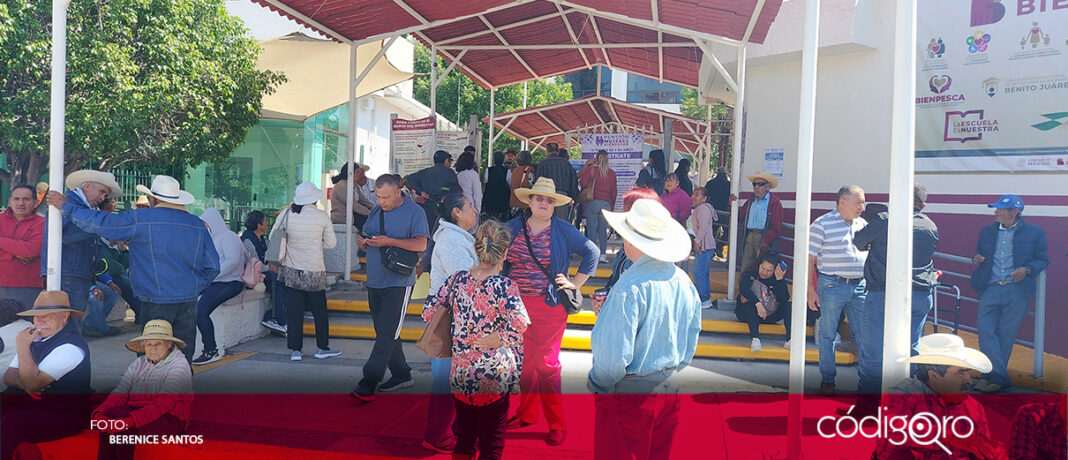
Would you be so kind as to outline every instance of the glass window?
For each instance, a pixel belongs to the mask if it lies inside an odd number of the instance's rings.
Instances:
[[[681,87],[677,85],[669,83],[661,83],[656,80],[636,75],[628,75],[627,101],[634,103],[667,104],[677,104],[681,103]]]

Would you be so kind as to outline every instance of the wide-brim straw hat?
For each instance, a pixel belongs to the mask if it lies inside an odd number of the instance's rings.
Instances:
[[[158,175],[153,178],[151,189],[140,184],[136,185],[136,190],[140,193],[144,194],[165,202],[180,205],[187,205],[192,203],[196,200],[191,193],[180,189],[180,184],[175,178],[164,175]]]
[[[80,187],[82,183],[87,181],[99,183],[105,185],[110,189],[109,198],[114,198],[121,197],[123,193],[115,177],[112,173],[88,169],[73,172],[67,176],[64,182],[67,188],[73,190]]]
[[[639,199],[634,202],[629,212],[616,212],[602,211],[609,225],[624,239],[646,255],[658,260],[674,263],[685,259],[690,255],[691,245],[688,233],[671,215],[669,211],[659,202],[649,199]]]
[[[147,206],[151,206],[147,196],[145,195],[140,195],[136,201],[134,203],[135,206],[143,205]]]
[[[303,182],[297,186],[295,190],[293,203],[297,205],[308,205],[317,202],[321,197],[322,193],[320,189],[310,182]]]
[[[918,344],[918,355],[907,358],[898,359],[898,362],[914,364],[925,364],[957,366],[976,370],[986,374],[992,370],[992,363],[985,354],[977,350],[965,346],[963,341],[959,336],[943,333],[937,333],[921,337]]]
[[[85,316],[85,312],[70,308],[69,296],[66,292],[56,290],[54,291],[42,291],[37,297],[32,308],[28,310],[17,313],[18,316],[35,316],[59,312],[70,312],[72,318],[81,318]]]
[[[572,199],[566,195],[561,194],[556,192],[555,184],[553,180],[547,177],[540,177],[531,188],[516,188],[514,192],[518,200],[525,204],[529,204],[529,197],[532,195],[539,195],[553,198],[555,201],[554,205],[558,206],[570,203]]]
[[[168,321],[160,319],[148,321],[145,325],[142,334],[129,340],[126,344],[126,348],[137,353],[144,353],[144,348],[143,341],[148,340],[160,340],[175,342],[179,348],[184,348],[186,345],[184,341],[173,336],[173,331],[172,326]]]
[[[769,183],[769,189],[777,188],[778,184],[778,179],[771,174],[764,171],[760,171],[755,174],[748,176],[747,178],[750,182],[754,182],[757,179],[762,179]]]

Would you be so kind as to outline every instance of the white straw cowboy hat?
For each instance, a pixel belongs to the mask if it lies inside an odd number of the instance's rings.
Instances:
[[[150,204],[146,195],[140,195],[134,203],[135,206],[143,205],[146,206],[150,206]]]
[[[136,191],[165,202],[180,205],[185,205],[193,203],[196,199],[188,192],[180,189],[180,184],[175,178],[164,175],[158,175],[153,178],[151,189],[140,184],[136,186]]]
[[[313,204],[321,198],[321,190],[312,183],[310,182],[303,182],[296,187],[293,203],[296,205],[306,205]]]
[[[86,181],[99,183],[106,186],[110,189],[109,198],[114,198],[121,197],[123,193],[113,174],[108,172],[87,169],[73,172],[67,176],[64,182],[67,188],[73,190],[80,187]]]
[[[959,336],[943,333],[937,333],[921,337],[918,344],[918,355],[907,358],[898,359],[898,362],[914,364],[927,364],[955,366],[977,370],[985,374],[992,370],[992,363],[986,355],[979,351],[965,346],[963,341]]]
[[[553,198],[555,201],[554,205],[558,206],[567,204],[571,202],[571,198],[565,195],[560,194],[556,192],[555,184],[553,180],[547,177],[540,177],[531,188],[516,188],[514,192],[518,200],[523,203],[528,204],[530,195],[539,195]]]
[[[70,318],[81,318],[85,316],[85,312],[70,308],[69,297],[67,293],[63,291],[46,291],[41,292],[36,299],[32,308],[28,310],[17,313],[18,316],[36,316],[65,311],[70,313]]]
[[[635,201],[629,212],[616,212],[602,211],[609,225],[625,240],[647,255],[655,259],[674,263],[685,259],[690,255],[691,246],[688,232],[671,215],[669,211],[659,202],[649,199],[640,199]]]
[[[160,340],[175,342],[179,348],[184,348],[186,345],[184,341],[173,336],[173,330],[171,325],[168,321],[160,319],[148,321],[144,327],[142,335],[130,339],[126,344],[126,348],[137,353],[144,353],[144,346],[143,341],[148,340]]]
[[[758,179],[762,179],[769,183],[769,190],[778,187],[778,182],[777,178],[770,174],[764,171],[760,171],[756,173],[747,177],[750,182],[754,182]]]

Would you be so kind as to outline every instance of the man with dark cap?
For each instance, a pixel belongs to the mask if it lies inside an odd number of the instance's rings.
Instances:
[[[987,206],[995,209],[995,222],[981,228],[973,263],[978,266],[971,278],[971,285],[980,296],[977,321],[980,350],[990,358],[993,368],[974,385],[975,389],[984,392],[994,392],[1011,385],[1007,365],[1018,330],[1036,290],[1036,277],[1049,265],[1046,232],[1039,226],[1022,221],[1021,214],[1024,209],[1024,202],[1018,195],[1005,195]]]
[[[442,197],[451,192],[456,192],[462,190],[459,184],[456,173],[451,167],[452,155],[443,150],[437,150],[433,156],[434,165],[409,175],[404,180],[414,191],[426,199],[423,207],[432,235],[436,227],[438,217],[436,208]]]

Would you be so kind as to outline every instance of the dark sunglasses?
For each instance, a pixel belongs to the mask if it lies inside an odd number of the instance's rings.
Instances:
[[[751,184],[755,187],[765,187],[769,185],[769,183],[767,182],[754,182]]]

